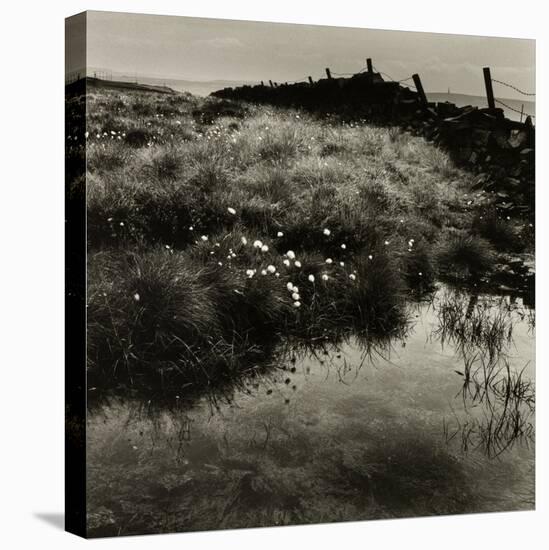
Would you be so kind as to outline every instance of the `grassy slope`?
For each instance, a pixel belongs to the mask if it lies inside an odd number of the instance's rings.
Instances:
[[[167,95],[97,90],[88,95],[87,180],[89,260],[89,318],[90,374],[103,381],[116,379],[149,385],[171,380],[199,387],[227,379],[268,352],[281,334],[310,338],[348,331],[388,334],[403,321],[403,299],[409,292],[426,290],[439,273],[480,277],[489,269],[495,255],[490,244],[479,237],[489,201],[482,192],[473,192],[471,176],[453,166],[447,155],[422,139],[360,122],[344,123],[329,119],[321,120],[299,112],[235,104],[183,95]],[[288,282],[298,287],[297,293],[287,291]],[[252,246],[257,239],[269,250]]]

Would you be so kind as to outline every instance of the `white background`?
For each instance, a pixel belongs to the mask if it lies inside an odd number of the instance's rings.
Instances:
[[[237,0],[188,2],[135,0],[30,2],[21,0],[6,0],[0,18],[1,63],[0,138],[0,225],[0,423],[0,542],[3,548],[78,548],[85,544],[103,548],[193,548],[284,549],[307,545],[317,548],[349,547],[445,549],[542,547],[542,533],[548,533],[544,523],[549,522],[547,495],[547,424],[546,330],[547,294],[540,283],[546,274],[546,247],[547,163],[540,153],[547,150],[547,134],[545,130],[547,45],[547,20],[541,2],[474,1],[438,2],[395,0],[374,3],[338,0],[323,7],[318,1],[274,0],[267,2]],[[121,11],[425,31],[537,38],[537,124],[538,290],[537,299],[538,369],[537,512],[530,512],[391,521],[124,538],[87,542],[63,532],[63,310],[63,137],[64,17],[89,9]]]

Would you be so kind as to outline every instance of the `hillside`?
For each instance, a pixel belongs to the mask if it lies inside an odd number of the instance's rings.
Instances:
[[[456,167],[446,153],[423,139],[393,128],[376,128],[361,120],[346,123],[332,117],[322,118],[294,110],[253,106],[219,99],[93,87],[88,90],[87,156],[89,376],[93,383],[107,385],[124,379],[134,384],[167,384],[171,377],[199,389],[211,379],[211,369],[215,369],[217,384],[232,378],[251,361],[267,354],[282,334],[309,339],[325,333],[337,338],[352,331],[387,337],[406,323],[405,300],[429,291],[440,277],[461,284],[489,287],[499,280],[498,262],[527,249],[534,229],[519,220],[501,220],[494,207],[494,198],[476,187],[473,175]],[[79,141],[68,133],[69,155],[78,153]],[[72,193],[85,192],[80,179],[74,180]]]

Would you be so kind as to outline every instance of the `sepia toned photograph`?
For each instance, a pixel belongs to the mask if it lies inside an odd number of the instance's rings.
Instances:
[[[535,509],[535,213],[536,41],[528,39],[89,11],[67,18],[65,24],[66,368],[67,530],[88,538],[531,510]]]

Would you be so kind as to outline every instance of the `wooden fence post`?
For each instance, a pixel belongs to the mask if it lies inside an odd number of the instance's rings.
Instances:
[[[331,73],[329,68],[327,68],[325,69],[328,80],[332,78]]]
[[[271,88],[274,87],[273,84],[272,80],[269,80],[269,83]]]
[[[495,103],[493,91],[491,75],[489,67],[484,67],[483,70],[485,84],[488,106],[491,109],[495,109]]]
[[[367,58],[366,63],[367,61],[367,69],[368,73],[372,74],[373,72],[373,67],[372,60],[371,58]]]
[[[309,84],[313,85],[311,84],[313,84],[313,80],[311,76],[308,77]]]
[[[264,81],[261,81],[261,85],[263,88],[264,84]]]
[[[412,77],[416,88],[420,98],[420,101],[423,107],[427,107],[428,102],[421,82],[420,78],[418,74],[413,74]]]

